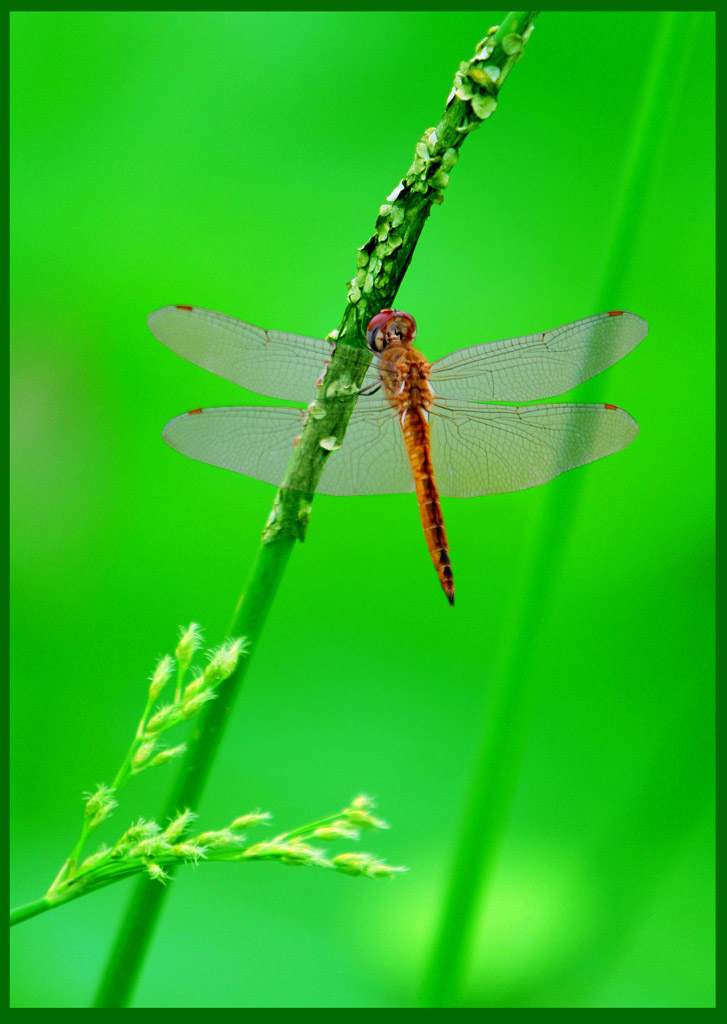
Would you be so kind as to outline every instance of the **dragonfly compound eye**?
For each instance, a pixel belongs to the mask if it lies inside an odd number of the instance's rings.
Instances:
[[[382,352],[390,342],[400,342],[411,343],[416,335],[416,322],[410,314],[396,310],[384,309],[373,317],[369,323],[366,334],[367,346],[374,352]]]
[[[396,319],[395,325],[399,332],[402,340],[409,343],[413,342],[417,332],[416,322],[410,314],[400,311],[395,311]]]
[[[374,352],[382,352],[386,344],[385,334],[382,330],[392,316],[392,310],[388,309],[384,309],[374,316],[369,323],[366,332],[366,339],[368,347]]]

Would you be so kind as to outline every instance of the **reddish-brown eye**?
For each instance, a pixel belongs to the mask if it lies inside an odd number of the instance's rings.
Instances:
[[[369,323],[366,334],[367,345],[373,352],[382,352],[386,344],[386,337],[387,333],[394,337],[398,337],[404,341],[410,343],[416,335],[416,322],[410,314],[398,310],[384,309],[373,317]]]
[[[403,321],[402,328],[402,334],[406,340],[413,340],[417,332],[416,322],[412,315],[405,312],[399,311],[396,316]]]
[[[392,315],[394,311],[390,309],[383,309],[370,320],[367,329],[367,334],[373,330],[384,325]]]
[[[382,344],[383,338],[380,334],[381,330],[393,315],[393,311],[389,309],[384,309],[374,316],[369,322],[366,333],[366,339],[368,347],[374,352],[378,352],[382,351]]]

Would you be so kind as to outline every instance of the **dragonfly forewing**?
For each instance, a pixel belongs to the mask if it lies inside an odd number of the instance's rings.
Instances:
[[[444,398],[475,401],[508,401],[523,402],[561,395],[610,366],[627,354],[647,335],[648,323],[640,317],[627,311],[610,311],[542,333],[483,344],[455,351],[432,364],[431,383],[436,395]]]
[[[189,306],[168,306],[151,313],[148,319],[149,328],[158,340],[183,358],[253,392],[271,397],[309,403],[315,396],[317,383],[321,379],[335,345],[323,340],[275,331],[267,331],[232,317],[217,312]],[[353,369],[364,355],[368,362],[371,355],[351,346],[345,346]],[[376,377],[370,373],[365,380],[369,383]]]

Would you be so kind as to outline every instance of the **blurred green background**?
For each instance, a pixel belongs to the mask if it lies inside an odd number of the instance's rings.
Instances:
[[[454,876],[460,897],[449,918],[472,936],[457,955],[456,1002],[470,1007],[705,1007],[713,1005],[713,694],[714,16],[706,13],[544,13],[492,119],[466,141],[443,207],[433,210],[396,303],[417,317],[420,347],[432,359],[464,345],[547,329],[607,308],[630,308],[650,321],[650,337],[630,356],[575,394],[624,406],[642,425],[630,449],[530,491],[444,503],[458,596],[452,612],[428,562],[414,497],[317,498],[308,538],[293,557],[206,791],[199,824],[213,828],[252,808],[270,809],[280,830],[333,812],[361,790],[374,794],[392,829],[360,844],[411,870],[391,884],[275,865],[213,865],[182,871],[174,883],[135,997],[135,1006],[409,1007],[420,1003],[429,963],[429,998],[444,990],[441,923]],[[270,327],[321,337],[339,323],[357,247],[368,237],[379,205],[409,165],[416,139],[439,116],[455,70],[501,13],[22,13],[12,15],[12,904],[43,894],[78,834],[81,792],[112,776],[132,736],[154,660],[174,645],[178,624],[199,620],[213,643],[221,639],[254,556],[274,492],[270,486],[182,458],[162,444],[162,424],[189,407],[250,403],[249,394],[177,358],[146,331],[146,315],[166,303],[197,304]],[[88,1006],[131,891],[127,882],[23,924],[13,931],[12,1003],[19,1007]],[[104,839],[161,808],[171,776],[163,768],[131,783]],[[477,764],[495,766],[476,784]]]

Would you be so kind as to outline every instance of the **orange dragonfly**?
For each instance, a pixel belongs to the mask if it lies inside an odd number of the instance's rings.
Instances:
[[[524,402],[564,393],[623,358],[647,335],[648,324],[628,311],[609,311],[546,332],[460,349],[430,364],[412,345],[416,336],[415,318],[402,311],[385,309],[373,317],[367,328],[366,341],[375,357],[366,372],[342,444],[330,437],[330,450],[317,491],[324,494],[349,495],[416,492],[428,549],[447,598],[454,605],[454,581],[439,496],[466,497],[513,491],[545,483],[563,472],[625,448],[638,433],[638,425],[627,412],[611,404],[482,404]],[[251,391],[275,398],[309,403],[336,343],[263,329],[220,313],[190,306],[167,306],[149,315],[151,333],[178,355]],[[187,456],[280,486],[308,412],[315,415],[315,403],[307,408],[265,406],[195,409],[170,421],[163,430],[164,441]],[[346,345],[355,364],[364,350]]]

